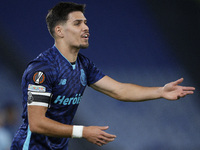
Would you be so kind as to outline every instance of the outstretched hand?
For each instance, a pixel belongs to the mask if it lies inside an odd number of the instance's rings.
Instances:
[[[183,82],[183,78],[181,78],[173,82],[171,82],[165,85],[162,89],[162,97],[168,100],[176,100],[185,96],[189,94],[193,94],[195,89],[196,88],[192,87],[180,86],[179,84]]]

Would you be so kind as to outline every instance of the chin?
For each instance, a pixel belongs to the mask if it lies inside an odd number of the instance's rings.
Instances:
[[[84,44],[86,45],[80,45],[80,49],[85,49],[89,47],[89,44]]]

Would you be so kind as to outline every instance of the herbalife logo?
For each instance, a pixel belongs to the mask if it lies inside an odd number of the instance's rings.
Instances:
[[[66,85],[67,79],[61,79],[59,85]]]

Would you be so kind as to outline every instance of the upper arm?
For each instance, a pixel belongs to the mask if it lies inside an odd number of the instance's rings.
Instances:
[[[104,77],[95,83],[91,85],[90,86],[94,89],[107,95],[116,99],[120,99],[121,95],[120,92],[122,91],[123,87],[123,85],[122,87],[123,83],[121,83],[107,76],[104,76]]]
[[[52,87],[54,79],[52,68],[51,66],[47,65],[42,62],[36,62],[38,63],[33,63],[29,65],[28,69],[25,72],[23,78],[22,85],[24,97],[25,102],[27,103],[27,107],[28,117],[30,129],[36,131],[37,127],[42,123],[45,117],[48,107],[50,106],[52,93]]]
[[[44,120],[46,112],[48,108],[48,107],[33,105],[29,105],[28,108],[28,117],[30,130],[33,132],[38,130],[37,128],[42,121]]]

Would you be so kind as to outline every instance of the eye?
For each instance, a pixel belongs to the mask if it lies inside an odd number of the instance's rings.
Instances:
[[[75,26],[79,26],[81,23],[81,21],[75,21],[74,24]]]

